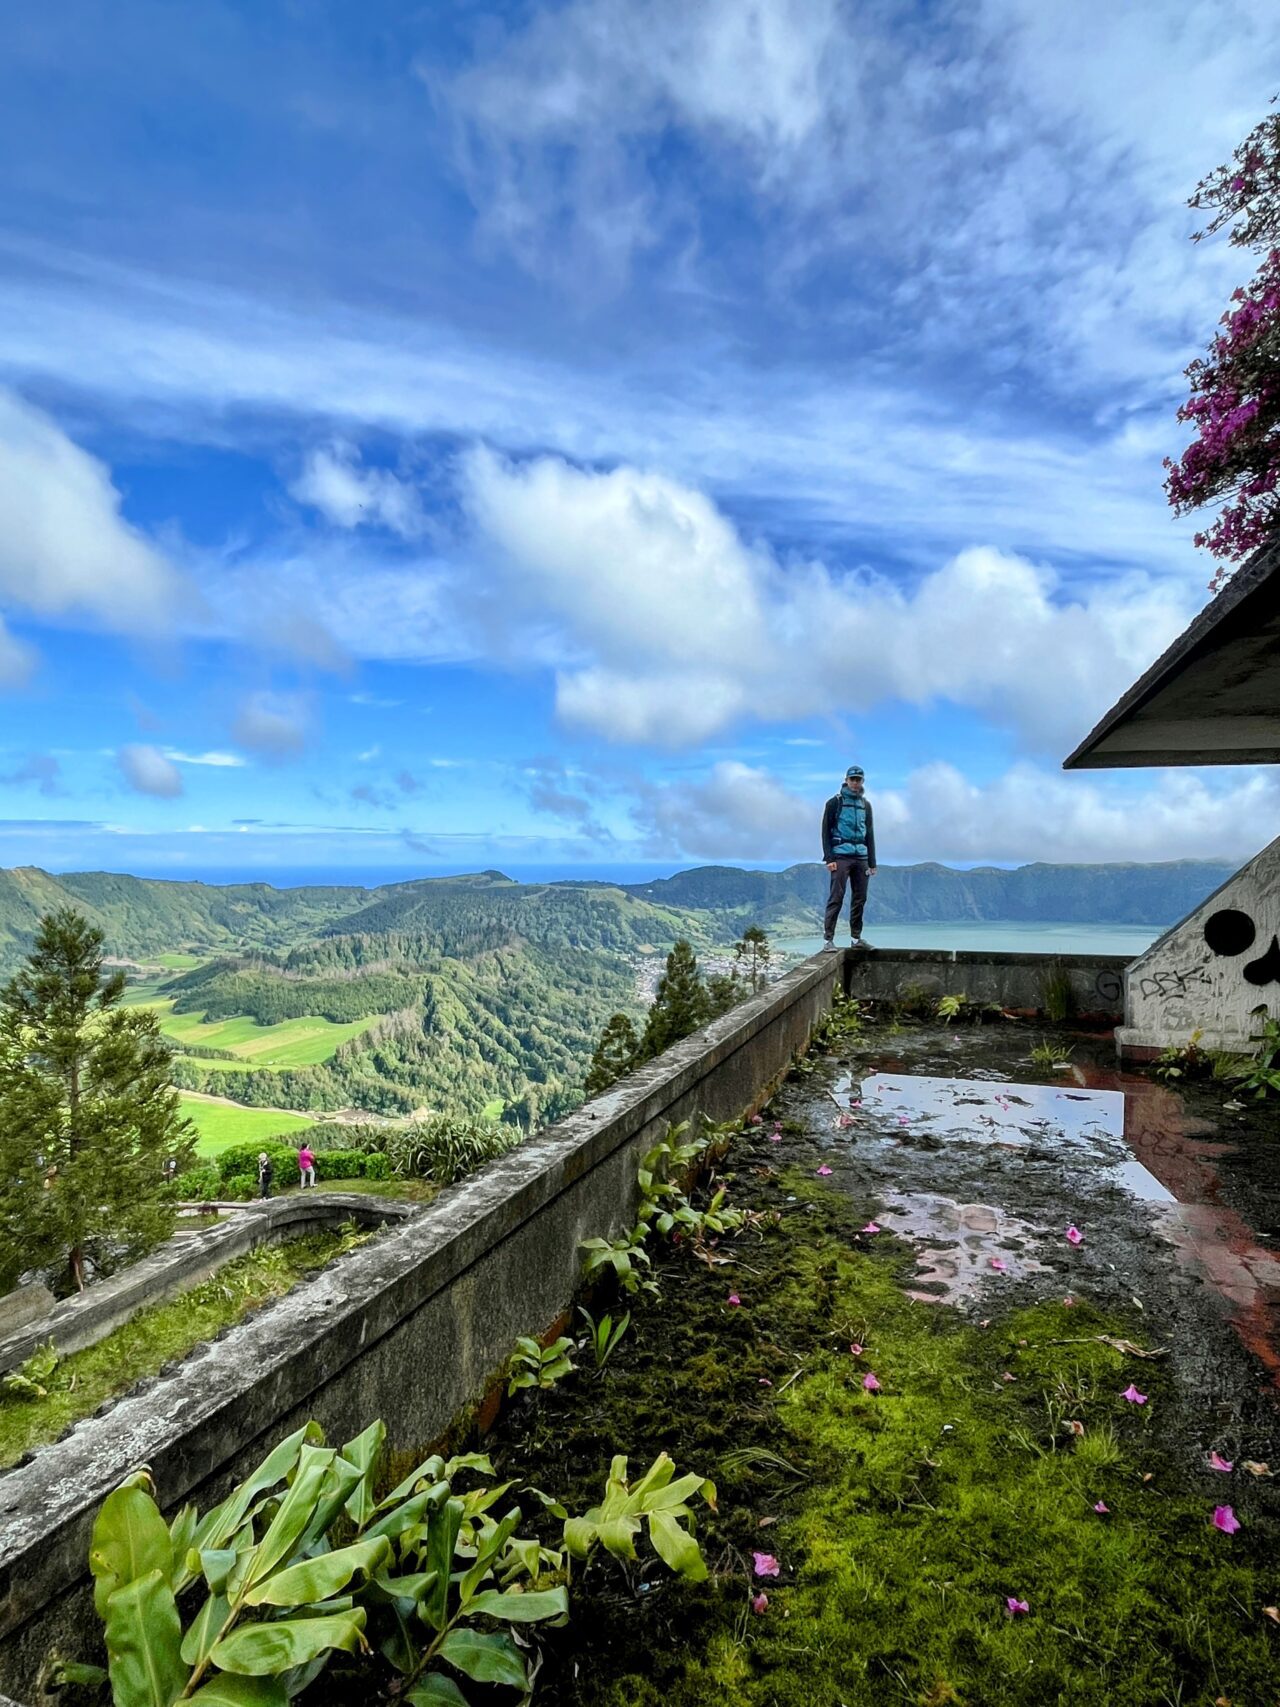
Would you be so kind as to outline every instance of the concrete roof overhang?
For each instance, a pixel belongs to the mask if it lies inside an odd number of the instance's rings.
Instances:
[[[1280,538],[1257,552],[1064,762],[1064,769],[1280,763]]]

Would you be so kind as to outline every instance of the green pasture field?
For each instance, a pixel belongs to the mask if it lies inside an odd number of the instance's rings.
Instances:
[[[159,965],[174,971],[185,971],[194,969],[204,963],[204,957],[192,953],[180,952],[167,952],[146,957],[147,963],[153,965]]]
[[[199,1155],[212,1156],[235,1145],[261,1141],[275,1134],[295,1135],[315,1125],[315,1120],[308,1115],[203,1102],[181,1092],[179,1098],[183,1114],[190,1118],[197,1131],[197,1151]]]
[[[206,1023],[202,1015],[173,1012],[173,998],[161,998],[151,994],[131,1004],[150,1006],[157,1012],[164,1035],[180,1046],[197,1045],[231,1051],[249,1066],[284,1068],[313,1065],[330,1059],[341,1044],[369,1029],[374,1022],[372,1017],[340,1024],[310,1015],[265,1026],[246,1016]]]

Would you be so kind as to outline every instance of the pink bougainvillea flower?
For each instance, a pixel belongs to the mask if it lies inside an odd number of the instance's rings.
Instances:
[[[754,1572],[757,1577],[777,1577],[780,1573],[780,1564],[776,1556],[766,1552],[755,1551],[753,1555],[754,1565]]]
[[[881,1390],[881,1385],[874,1373],[868,1372],[864,1378],[862,1383],[863,1387],[866,1391],[873,1392]]]
[[[908,1117],[904,1115],[899,1115],[897,1118],[898,1124],[906,1125],[910,1123]]]
[[[862,1106],[862,1099],[850,1098],[849,1106],[853,1108],[857,1108]]]
[[[1084,1235],[1074,1224],[1069,1226],[1066,1230],[1065,1236],[1069,1242],[1074,1245],[1078,1245],[1083,1242]]]
[[[1006,1600],[1006,1608],[1010,1617],[1021,1615],[1029,1612],[1029,1603],[1025,1600],[1021,1600],[1010,1595]]]
[[[817,1176],[822,1177],[831,1176],[832,1170],[828,1165],[823,1165],[816,1170]]]
[[[760,1377],[758,1380],[758,1384],[769,1387],[772,1387],[773,1383],[768,1377]]]
[[[763,1116],[757,1112],[750,1117],[750,1124],[756,1125],[763,1123]]]
[[[867,1234],[877,1234],[882,1230],[880,1226],[873,1221],[869,1221],[861,1231]]]
[[[1073,1297],[1068,1295],[1062,1299],[1064,1307],[1075,1307],[1076,1301]]]
[[[1230,1473],[1234,1467],[1233,1462],[1224,1459],[1215,1451],[1210,1452],[1209,1463],[1210,1468],[1218,1472]]]
[[[766,1593],[762,1591],[753,1596],[751,1603],[753,1613],[757,1615],[763,1615],[767,1609],[769,1604],[769,1599]]]
[[[853,1342],[850,1346],[851,1354],[856,1357],[862,1355],[864,1349],[862,1344],[858,1342]]]
[[[990,1260],[990,1265],[992,1269],[998,1272],[1007,1272],[1007,1265],[1004,1260],[998,1257],[992,1257]]]
[[[772,1133],[770,1137],[769,1141],[777,1143],[782,1142],[782,1135],[779,1133]]]
[[[1132,1383],[1123,1392],[1121,1396],[1128,1402],[1139,1405],[1143,1405],[1148,1402],[1148,1396],[1142,1393]]]
[[[1109,1507],[1101,1500],[1094,1504],[1093,1510],[1100,1515],[1109,1515]]]
[[[731,1293],[728,1297],[727,1302],[729,1306],[736,1307],[741,1306],[741,1298],[735,1293]]]
[[[1241,1526],[1230,1505],[1219,1505],[1214,1508],[1212,1519],[1214,1527],[1226,1534],[1232,1534],[1239,1530]]]

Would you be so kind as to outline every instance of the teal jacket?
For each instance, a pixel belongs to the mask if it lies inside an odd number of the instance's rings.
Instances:
[[[823,860],[825,864],[837,858],[865,857],[873,868],[876,863],[873,810],[867,796],[856,796],[843,788],[827,802],[824,811],[822,829]]]

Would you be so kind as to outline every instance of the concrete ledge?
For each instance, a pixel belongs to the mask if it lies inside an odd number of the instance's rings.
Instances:
[[[1064,973],[1070,985],[1073,1014],[1112,1020],[1122,1015],[1124,995],[1124,972],[1130,961],[1121,955],[1059,954],[887,948],[848,952],[847,988],[852,996],[874,1000],[899,1000],[913,987],[934,995],[960,994],[975,1002],[994,1001],[1009,1009],[1040,1011],[1044,1010],[1046,981],[1053,973]]]
[[[181,1232],[150,1256],[47,1310],[44,1314],[0,1339],[0,1375],[18,1367],[40,1347],[51,1342],[63,1356],[96,1344],[142,1308],[171,1299],[209,1278],[228,1262],[263,1245],[279,1243],[312,1229],[347,1220],[378,1226],[421,1212],[417,1207],[391,1199],[317,1191],[242,1205],[234,1220],[211,1227]]]
[[[476,1401],[520,1334],[538,1334],[569,1306],[580,1280],[580,1240],[628,1227],[637,1209],[637,1159],[666,1125],[701,1112],[718,1121],[757,1106],[803,1048],[843,979],[845,956],[819,955],[570,1116],[456,1186],[378,1241],[346,1257],[184,1363],[173,1376],[130,1396],[0,1478],[0,1686],[37,1703],[46,1654],[90,1657],[95,1639],[85,1560],[93,1517],[104,1496],[138,1463],[150,1464],[166,1509],[216,1498],[282,1434],[312,1415],[339,1441],[381,1415],[393,1442],[405,1448],[437,1439]]]

